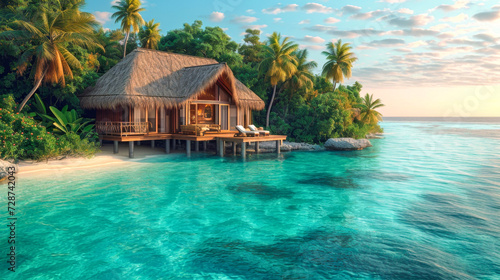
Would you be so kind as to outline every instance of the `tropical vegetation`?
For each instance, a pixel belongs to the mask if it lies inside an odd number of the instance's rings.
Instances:
[[[206,26],[199,20],[162,34],[158,22],[150,18],[146,23],[140,14],[144,10],[139,0],[121,0],[112,7],[117,11],[112,15],[121,28],[116,30],[105,30],[95,20],[93,15],[81,11],[84,0],[14,0],[0,3],[0,12],[0,122],[1,158],[31,159],[43,159],[59,156],[90,156],[98,151],[98,144],[92,121],[92,113],[81,110],[77,96],[134,49],[141,47],[210,58],[229,64],[236,77],[263,99],[267,104],[266,109],[253,114],[253,123],[267,126],[273,133],[286,134],[290,140],[314,143],[320,143],[332,137],[364,137],[367,133],[379,131],[381,101],[368,94],[361,98],[362,86],[358,81],[351,85],[345,85],[343,80],[351,77],[357,59],[350,45],[339,40],[327,44],[324,53],[326,61],[319,70],[318,63],[310,60],[308,51],[300,48],[290,37],[283,37],[276,31],[262,41],[260,30],[247,29],[241,44],[236,43],[222,28]]]

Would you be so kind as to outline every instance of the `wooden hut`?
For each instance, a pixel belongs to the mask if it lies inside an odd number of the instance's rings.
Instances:
[[[97,80],[96,85],[87,89],[80,97],[81,107],[96,110],[96,128],[102,140],[134,141],[157,138],[162,139],[161,135],[188,133],[194,127],[208,127],[220,133],[233,131],[237,124],[245,125],[251,124],[252,110],[262,110],[265,104],[256,94],[235,78],[230,68],[224,63],[219,63],[213,59],[185,55],[140,48],[130,53],[126,57]]]

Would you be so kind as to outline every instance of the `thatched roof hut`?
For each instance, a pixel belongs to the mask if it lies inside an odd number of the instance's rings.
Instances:
[[[235,104],[241,108],[248,108],[254,110],[262,110],[265,106],[263,101],[256,94],[235,78],[230,68],[224,63],[219,63],[213,59],[185,55],[140,48],[130,53],[126,57],[98,79],[94,87],[89,87],[80,97],[81,107],[91,109],[111,109],[122,106],[161,107],[171,108],[179,106],[188,100],[195,98],[214,85],[217,81],[221,81],[228,86],[232,93]]]

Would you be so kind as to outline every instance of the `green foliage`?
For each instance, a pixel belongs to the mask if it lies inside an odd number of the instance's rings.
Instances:
[[[62,135],[58,135],[49,131],[36,120],[30,116],[15,111],[17,105],[12,95],[5,95],[0,97],[0,158],[5,159],[27,159],[42,160],[60,156],[81,156],[90,157],[99,151],[99,145],[92,134],[82,139],[78,134],[72,132]]]
[[[156,22],[155,24],[154,19],[144,24],[146,25],[144,25],[140,30],[138,35],[141,43],[141,47],[144,48],[153,49],[157,49],[158,47],[158,42],[159,42],[161,38],[159,26],[160,24]]]

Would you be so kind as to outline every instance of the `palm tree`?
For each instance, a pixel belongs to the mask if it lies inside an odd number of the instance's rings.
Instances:
[[[287,105],[285,116],[288,112],[288,107],[291,100],[296,90],[303,88],[310,89],[313,87],[314,74],[312,72],[313,69],[317,67],[317,63],[314,61],[307,61],[308,51],[305,49],[294,52],[295,59],[295,65],[297,69],[292,75],[291,77],[285,84],[286,87],[290,88],[291,92],[289,96],[289,101]]]
[[[20,76],[26,71],[29,65],[31,65],[31,75],[34,76],[35,83],[33,88],[24,99],[17,110],[21,111],[27,102],[43,82],[58,83],[65,87],[65,76],[73,78],[72,68],[77,69],[81,69],[82,67],[79,61],[68,49],[70,45],[88,48],[103,48],[96,40],[93,34],[98,24],[92,14],[79,11],[82,2],[72,5],[51,7],[50,10],[42,6],[28,18],[18,19],[13,22],[14,30],[5,31],[0,34],[0,39],[10,39],[19,44],[23,44],[28,48],[19,56],[17,72]]]
[[[151,49],[157,49],[158,43],[160,41],[161,37],[160,33],[161,29],[159,29],[159,23],[154,23],[154,19],[145,24],[141,29],[139,32],[139,39],[141,43],[141,47]]]
[[[269,36],[267,44],[263,46],[264,50],[264,58],[258,67],[260,72],[266,74],[270,79],[271,84],[273,87],[273,92],[272,97],[269,103],[266,118],[266,127],[269,127],[269,118],[276,93],[276,89],[278,82],[284,82],[294,74],[297,70],[297,62],[293,52],[297,50],[298,45],[290,41],[290,37],[287,37],[282,40],[280,35],[275,32],[270,36]]]
[[[132,28],[134,33],[138,33],[140,26],[144,25],[144,21],[140,13],[146,9],[140,7],[141,5],[140,0],[122,0],[112,7],[118,10],[111,17],[116,18],[115,23],[120,22],[122,31],[125,32],[124,51],[123,57],[127,56],[126,55],[126,48],[130,33],[130,29]]]
[[[326,44],[327,50],[322,52],[323,55],[327,56],[327,62],[323,65],[322,75],[328,79],[331,78],[333,81],[333,88],[335,91],[336,84],[344,81],[344,77],[349,78],[351,77],[352,73],[351,69],[353,64],[357,59],[351,51],[352,48],[349,43],[342,44],[342,40],[338,40],[334,45],[333,41]]]
[[[373,123],[382,120],[382,114],[375,110],[376,109],[385,106],[381,101],[380,99],[375,99],[377,100],[373,101],[373,93],[372,95],[366,94],[364,98],[362,98],[362,102],[357,106],[361,109],[360,114],[362,118],[361,120],[366,123]]]

